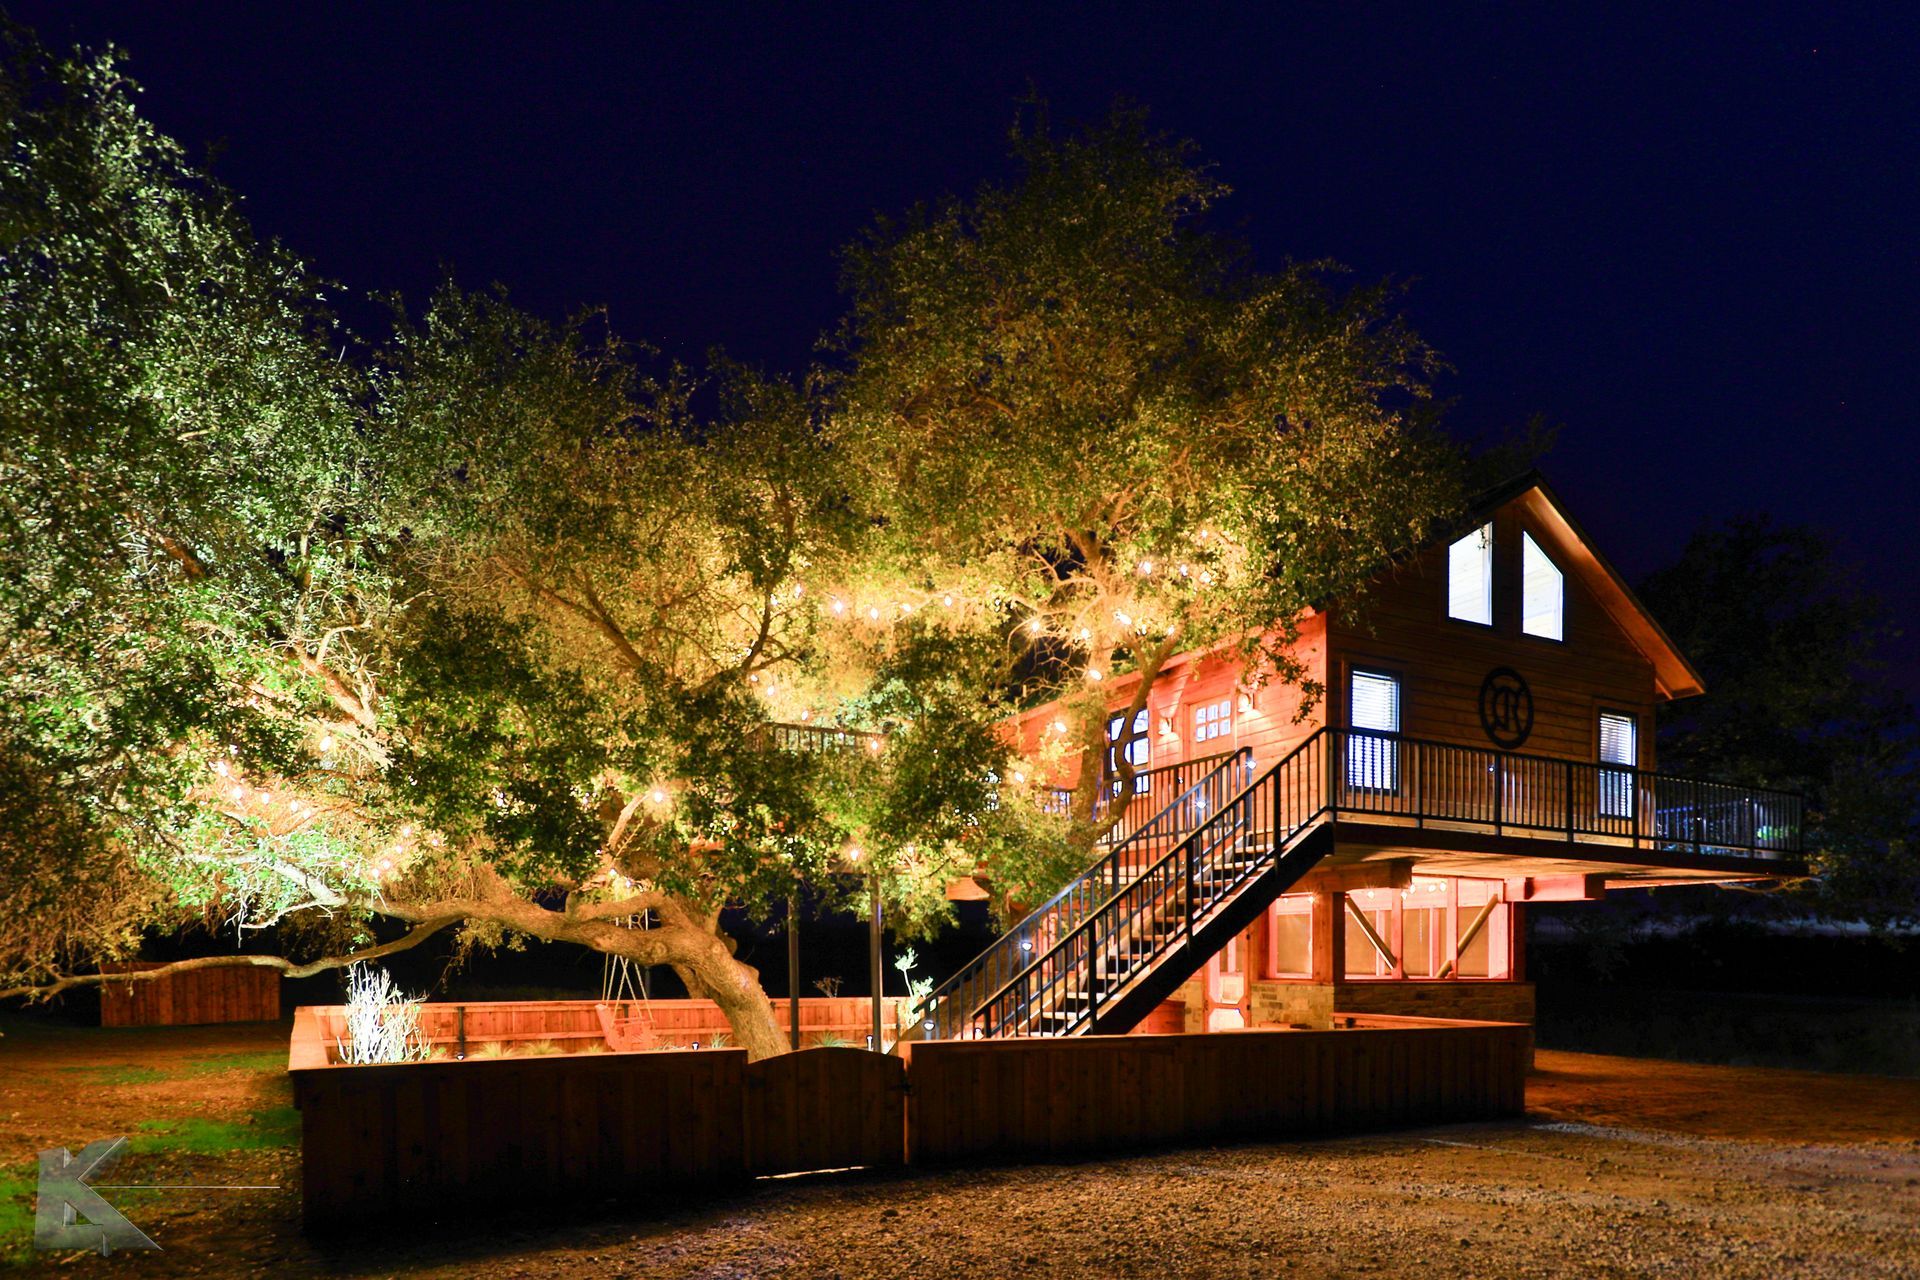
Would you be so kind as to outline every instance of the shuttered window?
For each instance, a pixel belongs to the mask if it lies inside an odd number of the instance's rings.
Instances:
[[[1632,715],[1602,711],[1599,716],[1599,753],[1600,763],[1627,766],[1620,770],[1600,769],[1599,774],[1599,814],[1604,818],[1631,819],[1634,815],[1634,768],[1637,764],[1637,723]]]
[[[1386,673],[1356,669],[1351,672],[1349,722],[1352,729],[1397,735],[1400,729],[1400,682],[1396,677]],[[1393,739],[1376,738],[1357,733],[1350,736],[1347,746],[1347,778],[1349,786],[1384,791],[1397,790],[1398,741]]]
[[[1452,543],[1449,548],[1449,618],[1485,625],[1492,624],[1492,527],[1489,523]]]
[[[1558,641],[1564,639],[1564,575],[1528,533],[1523,533],[1522,626],[1526,634]]]

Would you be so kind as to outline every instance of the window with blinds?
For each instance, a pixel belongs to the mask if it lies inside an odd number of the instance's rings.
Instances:
[[[1602,769],[1598,772],[1598,804],[1600,817],[1630,820],[1634,815],[1635,786],[1633,769],[1637,764],[1637,726],[1635,718],[1628,714],[1602,711],[1599,716],[1599,763],[1626,766],[1620,770]]]
[[[1397,677],[1386,673],[1355,669],[1350,676],[1349,722],[1351,729],[1396,735],[1400,729],[1400,683]],[[1371,737],[1362,732],[1349,735],[1347,746],[1347,780],[1350,787],[1384,791],[1396,791],[1399,743],[1396,739]]]
[[[1491,522],[1453,542],[1449,548],[1449,618],[1483,625],[1492,625],[1492,526]]]
[[[1526,634],[1558,641],[1564,639],[1564,575],[1528,533],[1523,533],[1522,628]]]

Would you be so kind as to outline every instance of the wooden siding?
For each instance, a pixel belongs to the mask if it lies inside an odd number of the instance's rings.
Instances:
[[[1479,690],[1492,668],[1509,666],[1526,678],[1534,700],[1534,725],[1520,752],[1588,762],[1597,759],[1597,714],[1602,708],[1635,714],[1641,769],[1654,768],[1651,714],[1656,695],[1653,665],[1574,571],[1552,536],[1512,503],[1494,515],[1494,625],[1487,628],[1447,618],[1447,547],[1436,545],[1376,584],[1357,609],[1337,608],[1329,621],[1330,723],[1347,724],[1347,675],[1355,665],[1389,670],[1402,678],[1402,732],[1413,737],[1494,749],[1479,721]],[[1565,589],[1564,640],[1555,643],[1520,632],[1522,529],[1532,532],[1563,572]]]
[[[108,982],[101,986],[101,1023],[102,1027],[166,1026],[278,1020],[281,1016],[280,991],[281,975],[277,969],[253,966],[223,966],[183,971],[160,978],[120,983]],[[160,962],[121,962],[102,965],[104,973],[128,973],[160,968]]]
[[[1534,698],[1534,725],[1520,752],[1589,763],[1597,758],[1597,716],[1602,708],[1635,715],[1640,769],[1654,769],[1652,711],[1660,692],[1654,663],[1643,647],[1658,629],[1636,614],[1637,637],[1615,620],[1621,600],[1603,601],[1593,588],[1595,555],[1526,494],[1494,512],[1494,624],[1486,628],[1447,617],[1447,546],[1436,545],[1377,580],[1356,606],[1338,606],[1305,617],[1295,651],[1310,678],[1325,686],[1325,696],[1296,724],[1304,700],[1300,689],[1272,684],[1254,694],[1251,709],[1241,708],[1239,693],[1251,685],[1237,662],[1208,652],[1176,655],[1157,679],[1149,699],[1151,764],[1159,765],[1246,746],[1259,766],[1271,765],[1322,724],[1347,725],[1348,675],[1354,665],[1391,671],[1402,679],[1402,732],[1412,737],[1492,749],[1479,717],[1479,689],[1491,669],[1508,666],[1525,677]],[[1565,639],[1556,642],[1521,633],[1522,531],[1530,532],[1563,573]],[[1012,727],[1021,751],[1037,757],[1061,711],[1051,702],[1019,717]],[[1203,743],[1194,741],[1193,710],[1224,698],[1234,703],[1232,734]],[[1130,702],[1134,678],[1122,676],[1108,686],[1108,709],[1116,713]],[[1078,759],[1068,759],[1051,781],[1068,786],[1078,773]]]
[[[920,1042],[909,1045],[908,1141],[911,1164],[987,1159],[1047,1158],[1225,1139],[1247,1140],[1520,1115],[1524,1108],[1524,1073],[1531,1036],[1527,1027],[1498,1024],[1423,1025],[1411,1019],[1400,1024],[1342,1031],[1258,1031],[1218,1034]]]

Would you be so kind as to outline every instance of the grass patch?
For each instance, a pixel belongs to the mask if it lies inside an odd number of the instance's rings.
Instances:
[[[220,1155],[236,1151],[296,1146],[300,1139],[300,1117],[296,1108],[284,1105],[255,1113],[245,1122],[239,1123],[192,1117],[142,1121],[130,1139],[129,1148],[135,1154],[165,1153],[170,1154]]]
[[[257,1052],[237,1052],[214,1055],[198,1060],[187,1066],[181,1074],[190,1077],[204,1076],[230,1071],[283,1072],[287,1069],[288,1057],[286,1050]]]
[[[34,1221],[34,1200],[37,1184],[37,1164],[0,1168],[0,1263],[23,1264],[31,1258]]]

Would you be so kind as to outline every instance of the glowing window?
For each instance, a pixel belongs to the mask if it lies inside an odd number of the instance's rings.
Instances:
[[[1599,753],[1601,764],[1626,766],[1620,769],[1602,769],[1599,773],[1599,814],[1605,818],[1628,819],[1634,816],[1634,768],[1637,764],[1637,729],[1634,717],[1622,713],[1602,711],[1599,716]]]
[[[1351,672],[1349,720],[1352,729],[1358,731],[1348,737],[1346,774],[1349,787],[1391,792],[1397,788],[1398,741],[1372,734],[1398,734],[1400,727],[1400,681],[1395,677],[1385,673],[1356,669]]]
[[[1133,719],[1130,730],[1124,714],[1111,717],[1107,727],[1109,742],[1107,757],[1107,770],[1109,778],[1118,775],[1120,753],[1124,752],[1124,757],[1136,770],[1132,788],[1135,793],[1144,793],[1149,789],[1150,781],[1144,774],[1150,765],[1149,712],[1143,708]],[[1118,792],[1120,784],[1116,781],[1110,784],[1114,794]]]
[[[1197,707],[1194,713],[1193,739],[1195,743],[1202,743],[1215,739],[1229,737],[1232,729],[1232,699],[1224,699]]]
[[[1557,641],[1564,639],[1564,576],[1530,535],[1523,533],[1522,629],[1527,634]]]
[[[1492,624],[1492,526],[1490,522],[1454,542],[1449,546],[1449,617],[1486,626]]]

